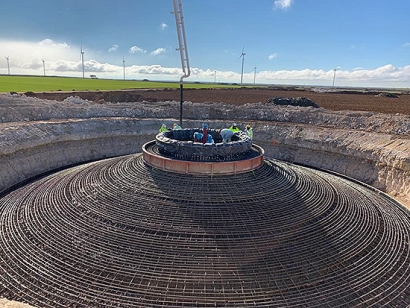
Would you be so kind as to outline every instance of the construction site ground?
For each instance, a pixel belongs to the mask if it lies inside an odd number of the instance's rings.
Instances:
[[[311,100],[323,108],[336,111],[346,110],[357,111],[371,111],[388,114],[394,114],[398,113],[410,115],[410,95],[406,92],[398,92],[391,97],[382,91],[372,90],[326,90],[314,88],[308,89],[303,88],[299,90],[295,87],[285,88],[243,88],[233,89],[183,89],[183,100],[195,103],[220,102],[237,105],[253,103],[264,102],[269,98],[280,97],[290,98],[305,97]],[[77,96],[81,98],[100,103],[109,102],[170,101],[180,101],[180,89],[165,89],[151,90],[137,89],[135,90],[109,91],[58,92],[26,93],[27,96],[34,96],[45,99],[62,100],[70,96]]]
[[[365,111],[386,114],[387,118],[392,114],[399,114],[406,115],[404,121],[408,121],[408,116],[410,116],[410,93],[401,91],[392,91],[396,95],[386,95],[386,92],[375,90],[335,90],[330,88],[324,89],[313,88],[309,89],[304,88],[300,89],[296,87],[280,87],[278,88],[249,88],[227,89],[184,89],[183,96],[184,101],[195,103],[213,103],[218,102],[236,105],[242,105],[263,102],[275,97],[283,97],[287,98],[306,97],[325,109],[335,111],[345,111],[347,115],[351,111]],[[31,92],[23,93],[27,96],[37,97],[41,99],[45,99],[61,101],[69,97],[79,97],[85,100],[96,102],[102,105],[106,102],[114,103],[119,102],[149,102],[180,101],[180,93],[179,89],[164,89],[152,90],[136,89],[134,90],[110,91],[86,91],[80,92],[76,91],[62,92],[63,91],[35,93]],[[8,301],[0,297],[0,307],[28,307],[28,305]],[[29,113],[33,113],[33,106],[31,102],[27,111],[27,115],[22,114],[19,118],[29,118]],[[410,205],[403,200],[401,200],[409,209]],[[4,102],[4,108],[12,107]],[[393,130],[389,127],[387,127],[388,132]],[[37,104],[42,105],[41,100]],[[13,121],[20,121],[17,118]],[[9,114],[11,109],[7,109]],[[26,121],[22,121],[22,126]]]

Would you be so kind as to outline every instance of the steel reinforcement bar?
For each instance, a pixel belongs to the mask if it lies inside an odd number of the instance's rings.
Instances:
[[[68,169],[35,181],[0,198],[0,294],[7,298],[26,302],[39,307],[267,307],[370,307],[391,306],[404,307],[410,304],[410,246],[410,212],[383,195],[358,184],[325,172],[268,159],[257,169],[237,175],[197,175],[168,172],[148,166],[140,154],[109,159]]]

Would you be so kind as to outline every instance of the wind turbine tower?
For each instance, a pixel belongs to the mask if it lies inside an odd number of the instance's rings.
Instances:
[[[334,71],[333,82],[332,86],[334,87],[335,86],[335,82],[336,74],[337,69],[335,67]]]
[[[46,60],[42,59],[43,64],[43,68],[44,76],[46,75],[45,70],[45,61]]]
[[[84,74],[84,52],[82,48],[82,43],[81,45],[81,54],[82,66],[82,70],[83,78],[85,77]]]
[[[339,66],[337,66],[334,70],[333,82],[332,86],[334,87],[335,85],[335,81],[337,69],[342,68]]]
[[[125,81],[125,60],[123,56],[123,78]]]
[[[244,53],[244,49],[243,47],[242,52],[239,58],[243,57],[242,58],[242,63],[241,78],[241,84],[243,83],[243,79],[244,65],[244,61],[246,53]]]
[[[256,71],[257,67],[255,65],[254,70],[254,83],[255,85],[256,77]]]
[[[7,61],[8,73],[8,75],[10,75],[10,71],[9,60],[9,56],[7,57],[5,57]]]

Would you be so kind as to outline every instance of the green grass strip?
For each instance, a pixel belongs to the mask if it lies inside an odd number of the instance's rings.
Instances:
[[[148,81],[126,80],[100,79],[64,77],[30,76],[2,75],[0,77],[0,92],[42,92],[65,91],[81,91],[112,90],[135,89],[149,89],[153,88],[157,89],[164,88],[179,88],[179,82],[164,82]],[[184,82],[184,88],[236,88],[240,86],[234,84],[217,84],[195,83],[190,83]]]

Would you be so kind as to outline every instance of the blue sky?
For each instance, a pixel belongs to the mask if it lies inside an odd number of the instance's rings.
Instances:
[[[241,82],[241,51],[245,51],[244,73],[243,82],[256,83],[315,85],[331,86],[336,68],[335,84],[341,86],[361,86],[410,87],[410,1],[394,0],[386,1],[356,0],[182,0],[188,51],[192,74],[186,81]],[[93,73],[101,78],[123,78],[123,57],[126,63],[126,79],[173,80],[177,82],[182,74],[176,29],[172,0],[14,0],[0,2],[1,17],[0,22],[0,74],[8,74],[8,64],[11,74],[30,74],[43,75],[43,59],[47,75],[72,76],[82,77],[80,49],[83,45],[86,77]]]

